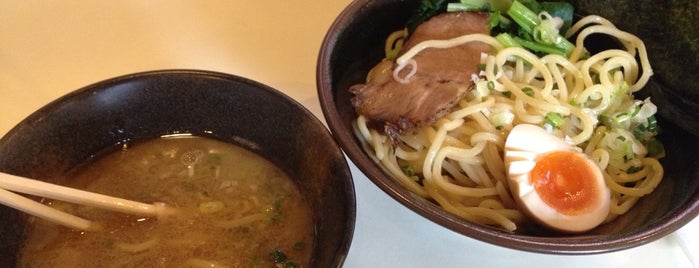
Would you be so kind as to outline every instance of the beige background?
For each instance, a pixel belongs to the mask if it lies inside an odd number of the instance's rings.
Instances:
[[[322,119],[315,89],[315,62],[322,38],[336,15],[348,4],[350,0],[332,0],[258,1],[252,0],[194,1],[15,1],[0,0],[0,137],[25,117],[47,103],[73,90],[111,77],[148,70],[178,68],[214,70],[243,76],[266,84],[283,91],[303,104]],[[436,225],[402,207],[369,182],[367,178],[351,164],[357,190],[357,224],[354,240],[345,267],[502,267],[506,266],[531,267],[565,266],[570,267],[691,267],[697,263],[699,248],[699,220],[665,238],[641,247],[614,253],[590,256],[553,256],[521,252],[494,246],[459,235]]]

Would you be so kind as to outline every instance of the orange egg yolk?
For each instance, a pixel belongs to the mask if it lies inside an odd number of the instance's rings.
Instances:
[[[530,172],[530,182],[541,199],[545,203],[560,213],[567,215],[575,215],[587,212],[597,200],[595,200],[599,190],[596,186],[596,174],[592,168],[582,156],[576,153],[567,151],[556,151],[541,156],[537,161],[535,166]]]

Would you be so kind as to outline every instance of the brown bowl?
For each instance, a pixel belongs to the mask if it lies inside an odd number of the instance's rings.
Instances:
[[[443,210],[434,203],[412,193],[398,183],[367,155],[352,130],[352,122],[357,116],[350,102],[349,86],[365,81],[366,72],[384,57],[383,46],[385,39],[391,32],[403,28],[420,1],[391,0],[385,1],[359,0],[351,3],[336,19],[328,31],[323,42],[317,63],[317,88],[322,110],[335,139],[358,168],[380,189],[403,205],[433,222],[460,234],[499,246],[533,252],[560,254],[589,254],[616,251],[641,245],[653,241],[671,233],[695,218],[699,213],[699,167],[696,160],[696,154],[699,150],[699,139],[681,126],[681,119],[665,113],[658,120],[663,133],[658,137],[665,144],[667,156],[661,161],[665,169],[665,178],[653,194],[645,197],[628,213],[612,222],[581,235],[564,235],[543,230],[534,230],[512,233],[469,222]],[[659,104],[659,110],[677,108],[670,102]],[[699,118],[693,117],[693,122],[699,122]]]
[[[355,220],[355,194],[350,169],[341,151],[323,124],[303,106],[279,91],[254,81],[232,75],[205,71],[187,70],[165,70],[128,75],[107,80],[82,88],[50,103],[25,119],[0,140],[0,171],[17,175],[40,179],[55,178],[95,156],[129,142],[160,137],[168,134],[189,133],[243,146],[267,158],[294,179],[314,212],[315,239],[311,267],[341,267],[347,255],[353,235]],[[5,206],[0,206],[0,261],[6,267],[14,267],[28,215]]]

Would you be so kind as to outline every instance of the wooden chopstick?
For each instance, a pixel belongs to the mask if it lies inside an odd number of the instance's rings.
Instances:
[[[24,198],[24,197],[14,194],[8,191],[18,192],[36,196],[44,197],[78,204],[91,206],[129,214],[159,216],[172,214],[174,210],[161,204],[148,204],[124,199],[95,193],[49,183],[0,172],[0,188],[6,190],[0,192],[3,198],[15,201],[6,203],[7,205],[37,216],[44,218],[43,214],[37,215],[31,212],[46,213],[46,209],[36,209],[34,204],[26,202],[7,194],[8,193]],[[42,206],[44,205],[27,198],[26,199],[30,201]],[[74,226],[70,226],[74,228],[85,229]],[[84,224],[78,225],[87,228]],[[54,210],[54,209],[46,206],[46,208]],[[73,220],[71,221],[77,223],[77,221]]]
[[[15,193],[8,191],[4,189],[0,189],[0,203],[4,204],[30,214],[58,224],[68,227],[81,230],[92,230],[99,229],[99,226],[90,221],[45,205]]]

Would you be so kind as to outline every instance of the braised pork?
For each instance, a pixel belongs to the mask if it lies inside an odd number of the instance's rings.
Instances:
[[[393,79],[392,71],[397,65],[394,61],[385,59],[372,70],[367,83],[352,86],[350,90],[354,95],[352,103],[357,113],[364,116],[368,119],[369,126],[385,133],[394,138],[400,133],[427,124],[431,124],[444,115],[473,87],[472,74],[477,73],[481,54],[489,51],[489,46],[479,42],[473,42],[445,49],[427,48],[413,57],[417,64],[417,72],[404,84]],[[434,17],[418,26],[403,47],[399,55],[403,54],[418,43],[427,40],[444,40],[474,33],[489,33],[487,14],[472,12],[443,13]]]

